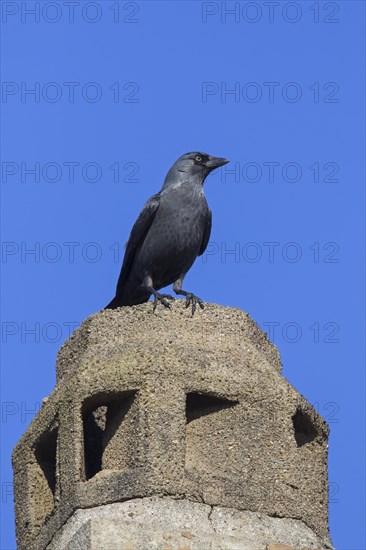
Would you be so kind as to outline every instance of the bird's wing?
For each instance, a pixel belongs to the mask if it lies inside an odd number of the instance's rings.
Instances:
[[[208,208],[208,213],[206,219],[206,223],[202,242],[199,253],[198,255],[201,256],[205,251],[210,237],[212,225],[212,211]]]
[[[146,202],[135,223],[131,231],[129,239],[126,245],[126,249],[120,274],[117,285],[116,294],[119,294],[122,290],[123,286],[130,271],[136,250],[143,241],[147,233],[147,232],[153,221],[160,204],[160,193],[153,196]]]

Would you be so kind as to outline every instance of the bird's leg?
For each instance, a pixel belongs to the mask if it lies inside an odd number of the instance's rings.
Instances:
[[[197,296],[190,292],[185,291],[182,289],[182,285],[184,277],[185,276],[182,276],[174,283],[173,288],[174,292],[179,295],[182,295],[186,297],[186,305],[187,309],[191,304],[192,306],[192,317],[194,314],[196,309],[196,305],[198,304],[202,310],[204,308],[204,304],[202,300]]]
[[[164,306],[165,307],[169,308],[171,307],[168,301],[166,300],[174,300],[174,297],[168,294],[161,294],[156,291],[153,287],[153,282],[151,276],[146,276],[143,282],[142,287],[152,294],[153,296],[154,294],[153,312],[155,312],[157,305],[158,301],[160,301]]]
[[[156,291],[153,287],[143,287],[147,290],[152,294],[154,295],[153,312],[155,312],[157,305],[158,301],[160,301],[165,307],[170,308],[170,303],[166,300],[174,300],[174,297],[168,294],[161,294]]]

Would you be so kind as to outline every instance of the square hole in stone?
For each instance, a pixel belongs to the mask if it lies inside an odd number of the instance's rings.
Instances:
[[[318,433],[313,421],[308,413],[304,411],[300,408],[297,408],[296,412],[292,417],[293,426],[294,430],[294,434],[297,446],[301,447],[306,444],[310,443],[317,437]]]
[[[135,435],[139,423],[138,406],[136,397],[137,391],[98,393],[86,399],[83,404],[82,411],[84,442],[84,479],[89,480],[103,470],[111,470],[122,471],[136,465],[140,459],[140,447],[139,442]]]
[[[186,447],[185,466],[187,470],[198,472],[218,472],[224,456],[235,437],[236,424],[233,420],[233,414],[235,418],[235,407],[239,402],[209,394],[197,393],[192,392],[186,395]]]
[[[30,465],[30,482],[31,504],[32,528],[36,530],[41,526],[49,515],[53,512],[55,503],[56,483],[57,459],[57,445],[58,427],[53,427],[42,434],[36,442],[34,446],[34,450],[35,462]]]

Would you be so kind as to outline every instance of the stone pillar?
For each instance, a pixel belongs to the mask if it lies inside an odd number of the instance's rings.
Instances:
[[[13,457],[18,550],[175,550],[236,549],[245,550],[332,549],[328,531],[327,425],[317,412],[282,376],[278,351],[250,317],[240,310],[208,304],[193,317],[179,300],[170,310],[159,308],[153,315],[151,303],[117,310],[107,310],[90,316],[61,348],[57,360],[57,384],[52,394],[17,445]]]

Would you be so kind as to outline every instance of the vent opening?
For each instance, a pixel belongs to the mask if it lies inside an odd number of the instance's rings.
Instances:
[[[185,454],[185,470],[200,483],[202,476],[214,476],[222,474],[222,461],[225,456],[229,461],[236,450],[230,445],[236,438],[238,412],[235,407],[239,402],[207,394],[195,392],[186,395],[186,431]]]
[[[89,480],[102,470],[123,470],[131,466],[137,458],[137,447],[133,435],[137,421],[137,414],[136,391],[127,391],[129,392],[102,393],[93,396],[84,402],[82,409],[84,440],[84,480]]]
[[[188,423],[203,416],[217,412],[224,409],[230,408],[236,405],[239,401],[232,401],[227,399],[221,398],[207,394],[195,393],[189,393],[186,397],[186,419]]]
[[[57,466],[57,445],[58,429],[54,424],[43,433],[35,443],[33,450],[35,460],[29,466],[30,490],[30,498],[32,514],[28,527],[37,533],[41,527],[53,513],[55,505],[56,482],[57,476],[56,472]]]
[[[309,414],[305,412],[298,408],[292,418],[294,430],[295,439],[298,447],[301,447],[306,444],[310,443],[318,436],[317,430]]]
[[[53,496],[55,495],[56,485],[56,474],[57,440],[57,434],[58,430],[55,428],[52,430],[44,433],[38,441],[35,450],[35,455],[37,462],[43,473],[44,477]]]

